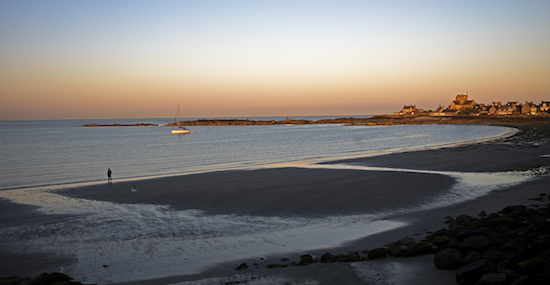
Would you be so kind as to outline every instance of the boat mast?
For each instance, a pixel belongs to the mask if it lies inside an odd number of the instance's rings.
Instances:
[[[179,127],[179,122],[180,108],[180,104],[178,104],[178,107],[176,117],[177,118],[176,122],[178,129]]]

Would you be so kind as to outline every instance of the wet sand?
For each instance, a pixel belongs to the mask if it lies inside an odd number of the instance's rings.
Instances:
[[[167,205],[176,210],[187,210],[192,209],[201,210],[208,214],[231,214],[259,216],[298,217],[326,217],[338,215],[354,215],[377,212],[421,202],[422,197],[439,193],[454,185],[453,179],[444,175],[346,170],[288,168],[217,172],[147,180],[136,182],[115,183],[61,191],[57,192],[72,197],[122,203],[137,203]],[[135,184],[138,190],[134,192],[129,189]]]
[[[394,172],[284,168],[245,171],[228,171],[148,180],[135,182],[107,184],[80,189],[60,191],[63,195],[121,203],[150,203],[170,206],[176,209],[200,209],[208,213],[303,217],[320,217],[369,213],[415,202],[419,197],[440,192],[453,184],[453,179],[442,175]],[[266,269],[267,264],[276,263],[283,257],[298,261],[301,254],[309,253],[320,256],[326,252],[335,254],[377,248],[408,235],[419,241],[429,232],[443,228],[447,216],[455,217],[462,214],[477,216],[483,209],[488,213],[495,212],[509,205],[528,205],[540,203],[526,199],[537,197],[541,193],[549,193],[550,179],[547,175],[542,178],[501,190],[475,200],[443,208],[392,216],[390,220],[406,222],[407,226],[363,238],[336,248],[290,254],[253,257],[247,260],[237,260],[232,263],[217,264],[212,269],[197,275],[177,276],[131,283],[136,284],[166,284],[187,281],[191,281],[195,284],[214,284],[217,279],[222,284],[235,274],[248,274],[254,276],[263,276],[267,283],[284,282],[324,284],[425,284],[427,280],[435,284],[455,284],[454,272],[436,269],[431,255],[412,258],[399,258],[365,262],[360,265],[345,263],[321,264],[299,267]],[[522,131],[509,138],[458,147],[403,153],[350,160],[345,162],[360,165],[419,169],[487,172],[513,170],[521,170],[550,165],[550,142],[550,133],[548,125],[526,125],[521,127]],[[2,204],[0,227],[7,227],[15,223],[51,222],[62,217],[45,215],[24,206]],[[16,275],[32,276],[29,268],[43,267],[46,262],[0,251],[1,259],[9,258],[11,262],[0,264],[0,276]],[[56,257],[56,266],[74,262],[74,257]],[[251,266],[244,272],[234,270],[243,261]],[[129,191],[133,183],[139,188],[136,192]]]

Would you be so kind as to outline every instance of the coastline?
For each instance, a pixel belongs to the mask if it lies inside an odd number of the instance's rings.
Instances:
[[[185,126],[219,126],[256,125],[317,124],[336,124],[359,125],[389,125],[412,124],[499,124],[516,123],[527,124],[550,123],[550,115],[503,115],[481,116],[462,116],[458,115],[450,116],[430,116],[426,114],[424,115],[407,115],[403,116],[395,115],[377,115],[367,118],[341,117],[343,118],[311,120],[301,119],[297,120],[288,118],[284,120],[260,120],[238,119],[206,119],[188,120],[180,121],[180,125]],[[126,124],[99,124],[93,123],[83,125],[83,127],[118,127],[141,126],[160,126],[159,124],[144,123]],[[176,126],[176,123],[167,123],[161,126]]]
[[[434,150],[406,152],[359,159],[345,162],[360,165],[458,171],[487,172],[528,169],[540,166],[550,165],[550,159],[542,156],[550,153],[548,142],[548,125],[515,125],[523,129],[518,134],[502,139]],[[406,236],[411,236],[418,241],[430,231],[434,231],[444,226],[444,217],[465,214],[476,216],[482,210],[497,211],[508,205],[536,203],[527,199],[538,195],[548,188],[548,177],[510,187],[502,191],[495,191],[486,196],[460,204],[442,208],[392,216],[389,220],[403,222],[408,225],[400,228],[359,239],[341,246],[330,248],[330,252],[338,253],[375,248]],[[279,177],[291,177],[286,187],[298,187],[291,190],[312,186],[316,187],[315,180],[323,178],[338,182],[333,185],[326,185],[321,189],[309,189],[311,195],[315,192],[321,192],[331,196],[330,189],[342,184],[348,189],[369,183],[377,183],[375,187],[387,187],[381,191],[389,190],[399,186],[399,181],[410,180],[409,174],[399,173],[371,173],[356,181],[358,174],[347,171],[332,171],[293,169],[277,169],[269,171],[219,172],[200,177],[203,173],[192,177],[197,179],[194,183],[224,179],[218,181],[226,183],[234,174],[243,175],[234,179],[234,183],[241,181],[252,188],[242,188],[240,195],[254,195],[254,191],[263,185],[272,185],[277,183]],[[238,274],[255,274],[293,280],[321,280],[320,284],[326,283],[337,284],[347,284],[357,279],[356,272],[350,269],[350,264],[315,264],[305,267],[265,269],[266,265],[275,262],[284,257],[296,260],[301,254],[310,253],[321,256],[327,249],[312,252],[298,252],[291,254],[265,256],[232,262],[220,263],[214,268],[197,275],[188,275],[149,280],[144,280],[139,284],[157,284],[170,282],[195,281],[217,276],[221,278]],[[362,209],[360,204],[350,207],[344,212],[339,208],[350,205],[347,200],[335,201],[337,206],[331,210],[320,207],[314,209],[305,207],[300,203],[293,205],[284,201],[301,198],[293,195],[297,191],[289,191],[277,207],[267,208],[273,199],[267,199],[264,205],[260,204],[255,207],[246,207],[253,199],[235,204],[226,204],[227,197],[209,203],[201,203],[205,210],[228,214],[245,210],[252,214],[303,216],[311,216],[358,213]],[[102,185],[97,188],[89,188],[89,193],[81,192],[77,194],[87,199],[107,200],[118,203],[151,203],[152,196],[148,196],[146,192],[138,191],[139,196],[129,196],[129,186],[120,184],[120,195]],[[447,278],[455,274],[436,269],[430,258],[421,257],[413,259],[407,259],[372,261],[372,267],[381,264],[382,273],[387,266],[386,262],[400,262],[404,265],[422,269],[424,278],[443,275]],[[449,182],[446,178],[426,175],[410,188],[418,191],[438,185],[447,187]],[[188,201],[171,199],[173,193],[165,192],[165,196],[158,196],[153,203],[169,204],[173,207],[194,208]],[[174,177],[146,181],[156,184],[162,183],[174,185],[182,177]],[[235,271],[236,265],[241,262],[257,265],[245,272]],[[328,198],[322,196],[310,199],[310,203],[317,205]],[[370,197],[357,197],[351,192],[341,197],[352,195],[355,202]],[[388,270],[385,279],[390,280],[397,272]],[[198,201],[208,199],[207,192],[204,197],[196,196]],[[383,180],[392,180],[394,184],[383,185]],[[254,189],[250,179],[255,177],[257,185]],[[310,177],[310,181],[299,181],[302,176]],[[332,277],[322,275],[329,271],[333,273]],[[455,284],[452,276],[448,284]],[[382,201],[390,198],[382,196]],[[412,197],[404,197],[406,202]],[[284,212],[276,212],[286,208]],[[278,196],[273,192],[273,198]]]

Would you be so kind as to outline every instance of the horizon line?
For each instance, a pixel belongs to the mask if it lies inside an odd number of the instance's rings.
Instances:
[[[251,116],[222,116],[218,117],[214,116],[196,116],[182,117],[188,119],[226,119],[249,118],[257,118],[280,117],[318,117],[340,117],[363,116],[388,115],[392,114],[379,114],[345,114],[341,115],[337,114],[321,115],[273,115]],[[51,121],[74,120],[106,120],[145,119],[173,119],[173,117],[120,117],[118,118],[68,118],[46,119],[0,119],[0,121]]]

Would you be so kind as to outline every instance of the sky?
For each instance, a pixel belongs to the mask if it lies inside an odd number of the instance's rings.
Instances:
[[[415,105],[419,108],[436,109],[439,105],[448,106],[457,94],[466,94],[478,103],[517,101],[550,102],[550,1],[468,1],[227,1],[153,1],[1,0],[0,5],[0,120],[118,118],[159,118],[172,117],[180,103],[182,117],[211,117],[341,115],[393,114],[405,105]]]

